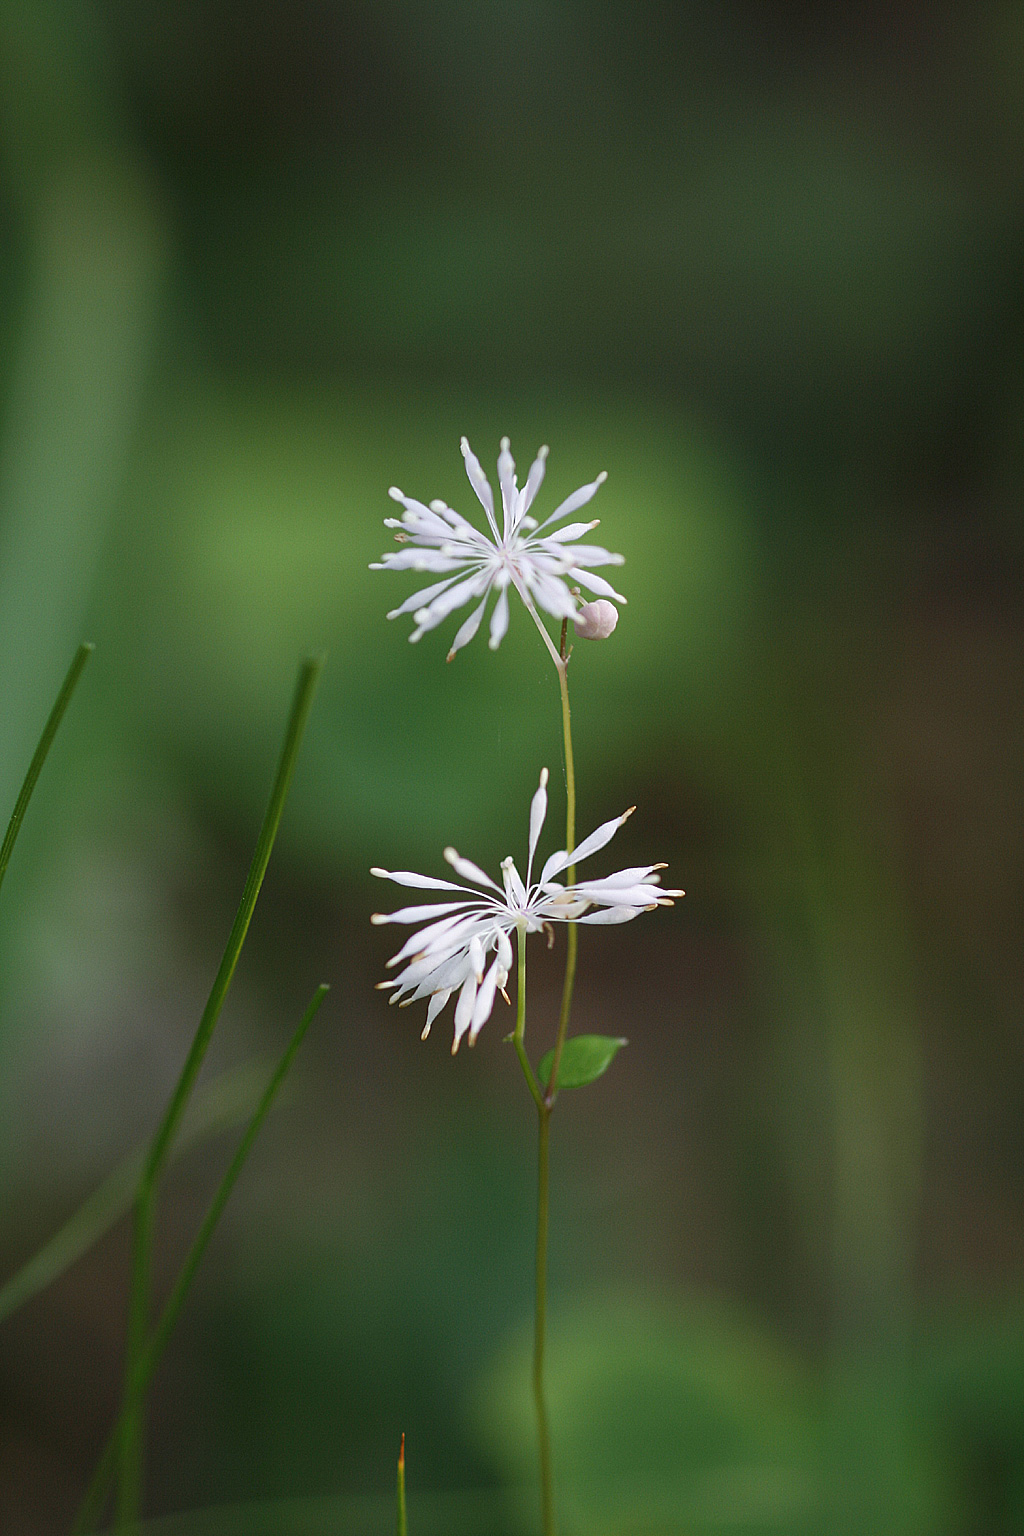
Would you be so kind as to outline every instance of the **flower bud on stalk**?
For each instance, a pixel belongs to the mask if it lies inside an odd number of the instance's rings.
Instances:
[[[573,618],[579,638],[598,640],[608,638],[616,627],[618,620],[618,611],[613,603],[605,599],[600,599],[583,604]]]

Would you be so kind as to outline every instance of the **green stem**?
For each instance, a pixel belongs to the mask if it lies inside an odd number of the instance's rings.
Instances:
[[[518,925],[517,931],[518,965],[517,1014],[513,1041],[527,1085],[539,1111],[544,1109],[544,1099],[539,1085],[525,1050],[526,988],[526,933],[524,925]]]
[[[149,1295],[157,1183],[204,1058],[238,962],[272,850],[323,660],[309,657],[301,666],[278,768],[253,860],[220,966],[184,1066],[147,1156],[136,1196],[120,1444],[117,1529],[124,1530],[137,1521],[141,1502],[144,1387],[140,1376],[149,1324]]]
[[[200,1263],[237,1179],[308,1030],[329,989],[326,984],[321,984],[316,991],[262,1095],[196,1236],[160,1317],[139,1358],[132,1384],[132,1398],[124,1402],[120,1416],[105,1446],[74,1526],[74,1536],[81,1536],[92,1529],[101,1512],[124,1451],[124,1438],[173,1331]]]
[[[551,1108],[545,1101],[527,1057],[524,1044],[526,1005],[526,935],[524,926],[519,926],[517,934],[519,964],[518,968],[517,1017],[513,1040],[529,1088],[538,1112],[538,1191],[535,1290],[535,1331],[533,1365],[533,1392],[537,1419],[544,1536],[555,1536],[551,1450],[544,1390],[544,1357],[546,1326],[546,1293],[549,1210],[549,1135]]]
[[[535,1326],[533,1366],[533,1392],[537,1422],[541,1486],[543,1536],[556,1536],[551,1446],[544,1387],[544,1359],[546,1332],[547,1255],[549,1214],[549,1149],[551,1108],[543,1103],[538,1106],[538,1191],[536,1257]]]
[[[78,648],[66,675],[39,740],[14,807],[0,850],[0,884],[2,884],[18,834],[37,781],[64,714],[86,664],[95,647],[90,643],[83,642]]]
[[[396,1526],[397,1536],[408,1536],[405,1479],[405,1436],[403,1432],[401,1439],[401,1443],[397,1467],[397,1488],[396,1492],[397,1510]]]
[[[575,816],[576,804],[575,779],[567,673],[566,635],[568,621],[563,621],[561,635],[559,677],[561,698],[566,778],[566,850],[571,853],[575,846]],[[557,1083],[561,1057],[567,1035],[577,966],[578,932],[575,922],[567,925],[567,950],[560,1013],[551,1071],[545,1096],[546,1105],[551,1109],[557,1096]],[[574,864],[567,869],[567,885],[575,883],[576,869]]]

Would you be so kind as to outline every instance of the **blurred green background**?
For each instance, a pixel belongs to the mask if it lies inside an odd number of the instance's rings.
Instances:
[[[636,802],[614,866],[664,857],[688,900],[625,929],[583,933],[575,1025],[631,1038],[606,1079],[562,1101],[554,1136],[551,1398],[564,1530],[598,1536],[760,1532],[991,1536],[1024,1530],[1024,1059],[1021,1011],[1024,382],[1024,9],[1015,2],[882,4],[395,0],[2,0],[0,41],[0,804],[9,807],[77,640],[98,644],[31,808],[0,905],[0,1281],[15,1270],[154,1124],[186,1052],[245,878],[301,652],[331,653],[275,855],[209,1068],[273,1056],[320,979],[333,989],[228,1210],[153,1395],[147,1509],[163,1534],[385,1532],[399,1433],[407,1433],[412,1530],[506,1536],[535,1529],[533,1438],[527,1394],[533,1219],[533,1113],[496,1016],[473,1052],[449,1059],[447,1023],[427,1043],[371,989],[392,946],[366,919],[381,900],[369,864],[437,870],[447,841],[487,864],[522,848],[538,767],[561,763],[556,679],[521,610],[497,656],[480,639],[445,667],[454,620],[410,650],[407,621],[384,622],[413,580],[366,570],[387,545],[388,485],[474,513],[457,446],[464,431],[489,467],[506,432],[522,467],[551,444],[545,507],[606,468],[597,511],[630,602],[610,643],[577,647],[572,674],[582,831]],[[0,1531],[10,1536],[65,1532],[117,1404],[128,1252],[126,1223],[0,1329]],[[158,1284],[168,1285],[232,1146],[218,1139],[174,1167],[162,1202]],[[530,1034],[539,1055],[557,1012],[560,955],[537,954]]]

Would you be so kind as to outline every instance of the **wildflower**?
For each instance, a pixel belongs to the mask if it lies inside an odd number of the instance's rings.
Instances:
[[[496,993],[504,990],[513,961],[511,934],[515,931],[521,944],[527,935],[555,922],[609,924],[625,922],[658,906],[669,906],[684,892],[659,888],[661,864],[628,868],[597,880],[561,885],[554,877],[604,848],[635,808],[601,825],[572,852],[558,851],[546,861],[536,882],[532,880],[534,856],[546,814],[548,771],[544,769],[531,803],[527,870],[524,882],[510,856],[501,862],[502,885],[449,846],[443,855],[456,874],[476,887],[404,871],[370,870],[376,876],[409,887],[455,893],[439,901],[372,915],[371,922],[423,924],[388,962],[389,969],[406,962],[396,979],[378,983],[381,989],[392,989],[391,1002],[404,1006],[429,997],[423,1039],[453,993],[459,992],[455,1010],[453,1055],[467,1031],[472,1045],[493,1009]]]
[[[460,442],[468,477],[485,513],[489,530],[485,534],[440,499],[425,505],[392,487],[389,494],[405,508],[401,518],[387,518],[384,525],[398,530],[394,538],[406,548],[385,554],[371,569],[411,570],[442,576],[442,580],[417,592],[386,616],[390,619],[412,612],[416,626],[409,637],[414,643],[459,608],[473,601],[476,606],[457,632],[447,657],[449,661],[478,632],[491,591],[498,593],[490,618],[490,649],[496,649],[507,631],[509,620],[509,585],[513,586],[539,625],[536,606],[558,620],[575,618],[577,604],[564,579],[568,576],[600,597],[626,602],[605,579],[593,573],[593,567],[623,564],[623,557],[596,545],[583,545],[575,542],[598,525],[598,520],[554,526],[589,502],[607,476],[603,471],[595,481],[574,491],[541,525],[528,513],[543,480],[548,449],[541,447],[523,487],[519,490],[508,438],[503,438],[497,465],[503,515],[499,534],[491,485],[464,436]]]

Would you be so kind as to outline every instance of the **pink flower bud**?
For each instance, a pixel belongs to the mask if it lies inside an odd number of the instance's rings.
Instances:
[[[604,639],[609,637],[615,628],[618,620],[618,611],[613,603],[605,599],[599,599],[582,605],[574,616],[577,635],[582,638],[591,639]]]

